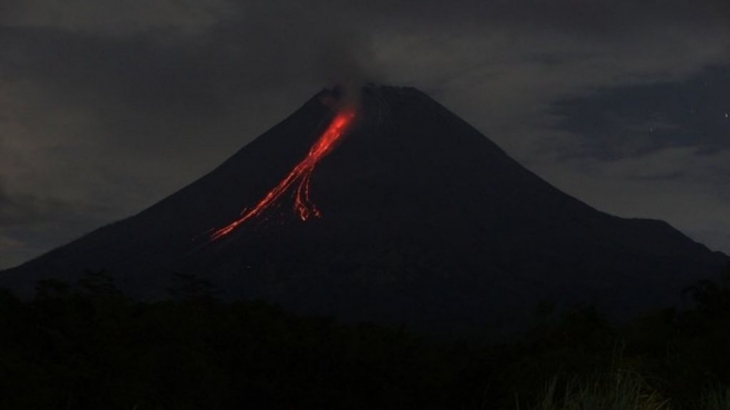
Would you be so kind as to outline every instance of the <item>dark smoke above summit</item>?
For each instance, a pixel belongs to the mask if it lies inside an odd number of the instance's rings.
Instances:
[[[341,108],[339,92],[324,89],[292,114],[205,176],[135,216],[110,225],[0,275],[0,283],[28,296],[37,280],[50,277],[74,281],[86,270],[107,270],[125,293],[142,298],[164,298],[173,272],[192,274],[218,285],[226,299],[264,299],[297,311],[333,315],[341,319],[404,323],[423,329],[464,329],[487,326],[497,329],[527,322],[536,305],[550,301],[560,307],[589,302],[617,318],[646,309],[679,304],[681,289],[697,280],[718,275],[729,258],[695,242],[662,221],[618,218],[599,211],[561,192],[516,162],[486,137],[425,94],[413,88],[370,86],[363,88],[354,121],[333,149],[317,163],[310,176],[308,196],[322,215],[302,221],[291,205],[296,192],[288,190],[261,214],[213,241],[210,231],[228,225],[258,203],[305,158]]]

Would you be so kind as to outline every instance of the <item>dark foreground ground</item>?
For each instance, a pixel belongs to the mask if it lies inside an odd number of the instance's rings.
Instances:
[[[591,307],[579,307],[558,316],[547,306],[535,309],[534,328],[512,342],[496,344],[471,340],[432,339],[417,336],[405,329],[366,324],[344,325],[327,318],[296,316],[261,302],[218,303],[214,291],[203,281],[181,275],[170,291],[175,300],[150,303],[134,302],[118,292],[106,275],[89,273],[74,292],[61,282],[41,282],[34,300],[24,303],[7,292],[0,293],[0,409],[475,409],[574,409],[583,408],[638,409],[728,409],[730,378],[730,288],[726,284],[705,282],[686,290],[695,307],[687,311],[659,310],[621,326],[609,324]],[[598,403],[592,407],[580,407],[580,401]]]

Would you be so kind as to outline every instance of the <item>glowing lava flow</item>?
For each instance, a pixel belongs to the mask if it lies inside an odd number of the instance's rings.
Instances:
[[[345,109],[337,114],[325,131],[310,149],[306,157],[293,168],[290,172],[276,187],[271,190],[251,209],[244,209],[239,218],[226,226],[216,230],[211,235],[211,240],[216,240],[228,234],[247,221],[261,214],[275,202],[297,182],[294,194],[294,211],[298,213],[300,219],[304,221],[313,216],[318,217],[322,215],[310,199],[310,182],[312,174],[317,163],[333,149],[336,143],[345,133],[355,116],[354,109]]]

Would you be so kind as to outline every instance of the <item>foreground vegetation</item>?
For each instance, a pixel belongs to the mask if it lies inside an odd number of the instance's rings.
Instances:
[[[89,274],[73,292],[66,283],[40,282],[35,300],[24,303],[7,292],[0,292],[0,409],[411,409],[598,410],[730,410],[730,326],[730,289],[707,281],[687,290],[696,307],[687,311],[661,310],[622,326],[610,325],[592,308],[577,308],[561,315],[542,315],[532,330],[515,342],[494,344],[472,341],[433,341],[416,336],[404,329],[365,324],[344,325],[326,318],[297,316],[261,302],[220,303],[208,285],[194,278],[179,276],[173,300],[150,303],[134,302],[118,292],[105,274]]]

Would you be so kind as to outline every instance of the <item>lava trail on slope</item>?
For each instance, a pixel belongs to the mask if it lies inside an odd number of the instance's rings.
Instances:
[[[258,216],[280,199],[280,197],[296,184],[293,208],[301,220],[305,221],[311,217],[321,217],[320,212],[310,198],[310,183],[312,174],[319,161],[332,151],[337,143],[343,136],[351,125],[355,117],[355,110],[351,108],[345,108],[337,113],[327,128],[311,148],[305,158],[297,164],[279,184],[268,192],[253,208],[243,210],[239,218],[227,225],[214,231],[210,236],[211,240],[216,240],[230,233],[249,220]]]

